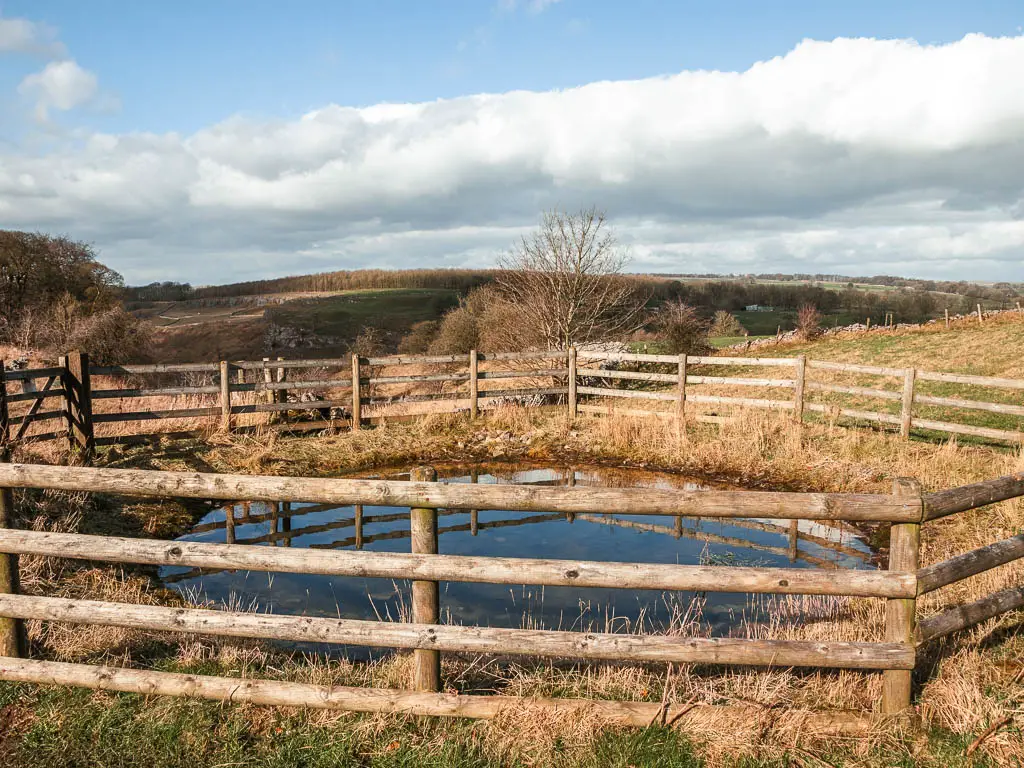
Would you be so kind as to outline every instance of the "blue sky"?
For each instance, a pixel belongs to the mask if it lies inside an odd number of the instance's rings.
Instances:
[[[55,229],[89,240],[132,281],[167,278],[200,282],[334,267],[486,264],[552,205],[606,207],[639,271],[898,271],[914,275],[1024,278],[1015,222],[1024,208],[1020,186],[999,168],[1019,157],[1004,129],[1024,113],[1020,99],[999,80],[1018,79],[1024,6],[1021,2],[689,3],[498,0],[491,2],[70,2],[5,0],[0,9],[0,226]],[[936,81],[952,58],[976,79],[946,91]],[[893,122],[893,105],[916,100],[916,112],[932,114],[915,139],[913,114]],[[953,97],[981,101],[982,117],[959,125]],[[911,98],[887,93],[878,67],[888,67]],[[403,105],[401,115],[380,116],[383,104]],[[771,105],[789,104],[784,126]],[[723,100],[747,106],[719,113]],[[498,101],[465,99],[475,94],[495,94]],[[890,175],[905,160],[906,174]]]

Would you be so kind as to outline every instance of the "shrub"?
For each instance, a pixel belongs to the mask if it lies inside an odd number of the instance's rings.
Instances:
[[[715,313],[709,333],[710,337],[735,337],[749,335],[746,330],[732,313],[722,310],[720,310]]]
[[[809,340],[817,337],[821,332],[822,315],[816,306],[811,304],[804,304],[799,307],[796,328],[799,336],[804,339]]]
[[[703,354],[709,351],[711,347],[708,341],[708,322],[699,315],[695,308],[680,301],[669,301],[662,305],[653,319],[653,323],[662,341],[665,351],[669,354]]]
[[[471,350],[478,347],[479,341],[479,326],[478,321],[466,306],[460,306],[447,313],[442,320],[436,336],[429,346],[429,353],[442,355],[453,354],[467,354]]]
[[[88,353],[93,362],[102,365],[114,365],[140,361],[147,358],[152,340],[152,328],[126,311],[120,306],[113,306],[104,310],[91,312],[70,295],[66,295],[56,302],[49,313],[37,328],[37,337],[54,357],[73,349]]]
[[[437,336],[441,323],[433,320],[429,320],[416,323],[411,327],[409,333],[402,338],[398,345],[398,353],[412,355],[418,355],[426,353]]]
[[[364,328],[356,338],[350,343],[349,348],[351,353],[360,357],[370,357],[379,356],[387,352],[387,338],[384,332],[378,328],[369,326]]]

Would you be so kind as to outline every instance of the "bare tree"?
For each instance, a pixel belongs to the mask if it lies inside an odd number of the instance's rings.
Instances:
[[[632,283],[620,275],[627,258],[606,226],[604,214],[593,208],[572,213],[553,210],[544,214],[540,228],[499,260],[500,271],[496,281],[503,300],[513,308],[520,322],[521,340],[552,349],[614,337],[636,329],[641,324],[644,301]]]

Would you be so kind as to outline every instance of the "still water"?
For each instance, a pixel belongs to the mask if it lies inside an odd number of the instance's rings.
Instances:
[[[491,510],[476,512],[439,510],[439,551],[444,554],[659,563],[831,568],[874,568],[873,553],[864,538],[851,528],[830,527],[813,521],[799,521],[795,532],[788,521],[771,520],[577,514],[571,521],[565,515]],[[725,635],[741,621],[763,621],[774,608],[772,602],[729,593],[665,593],[656,591],[447,583],[440,584],[443,622],[490,626],[609,631],[658,630],[684,618],[709,635]],[[195,600],[238,609],[283,614],[397,620],[407,618],[410,583],[380,579],[163,567],[159,573],[164,583]],[[409,552],[409,509],[368,505],[360,507],[293,503],[273,504],[240,503],[212,510],[180,540],[324,549]],[[697,489],[711,486],[671,474],[606,469],[461,465],[453,468],[437,467],[440,483],[497,483]],[[408,473],[360,476],[408,480]]]

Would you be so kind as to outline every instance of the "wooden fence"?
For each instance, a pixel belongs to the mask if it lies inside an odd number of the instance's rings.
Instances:
[[[528,703],[516,698],[441,693],[440,652],[449,652],[626,661],[873,670],[884,673],[881,715],[898,714],[911,705],[911,678],[922,644],[1024,605],[1024,588],[1011,589],[917,622],[917,596],[1024,556],[1024,535],[922,569],[918,563],[921,526],[929,521],[1024,494],[1024,473],[924,496],[915,480],[896,480],[892,494],[809,493],[455,484],[438,484],[432,468],[416,469],[411,481],[353,480],[184,473],[85,467],[0,464],[0,527],[9,525],[13,488],[98,492],[146,497],[408,506],[412,552],[340,551],[139,539],[0,528],[0,679],[267,704],[426,715],[493,717],[501,707]],[[454,509],[571,514],[600,514],[887,522],[891,524],[889,564],[885,571],[678,565],[445,555],[437,553],[437,511]],[[886,600],[884,637],[868,642],[831,642],[528,630],[440,624],[440,581],[664,590],[861,596]],[[398,623],[116,603],[21,594],[16,584],[18,555],[72,558],[91,561],[413,580],[411,623]],[[28,659],[17,623],[27,619],[130,627],[148,630],[409,649],[416,655],[410,690],[383,690],[158,672]],[[640,702],[529,700],[530,705],[564,708],[587,705],[617,722],[644,725],[657,719],[721,709]],[[873,715],[815,714],[812,727],[855,731],[873,723]]]
[[[74,448],[90,454],[95,446],[133,439],[133,435],[109,429],[118,425],[169,420],[199,421],[223,430],[250,428],[239,420],[256,418],[274,429],[296,431],[359,427],[369,423],[431,413],[461,411],[472,417],[506,402],[536,407],[561,403],[570,415],[611,413],[699,421],[723,422],[737,407],[789,411],[798,422],[813,414],[833,421],[842,418],[897,428],[905,438],[913,429],[959,434],[1012,443],[1021,443],[1020,418],[1024,418],[1024,380],[790,358],[754,358],[569,351],[425,356],[251,361],[169,365],[93,366],[84,353],[71,352],[54,368],[4,371],[0,364],[0,444],[67,437]],[[934,419],[934,412],[994,414],[1002,421],[998,427]],[[950,386],[1002,390],[1007,403],[947,395]],[[866,386],[862,379],[896,381],[897,387]],[[174,405],[183,397],[204,400],[187,408]],[[171,402],[171,407],[145,408],[154,399]],[[882,401],[881,409],[865,409],[861,401]],[[59,423],[59,428],[37,431],[36,425]],[[832,381],[838,375],[854,377],[854,383]],[[640,402],[625,409],[615,404],[621,400]],[[292,420],[297,413],[312,414],[312,420]],[[757,396],[738,396],[733,390],[755,391]],[[721,368],[733,369],[734,375],[719,375]]]

